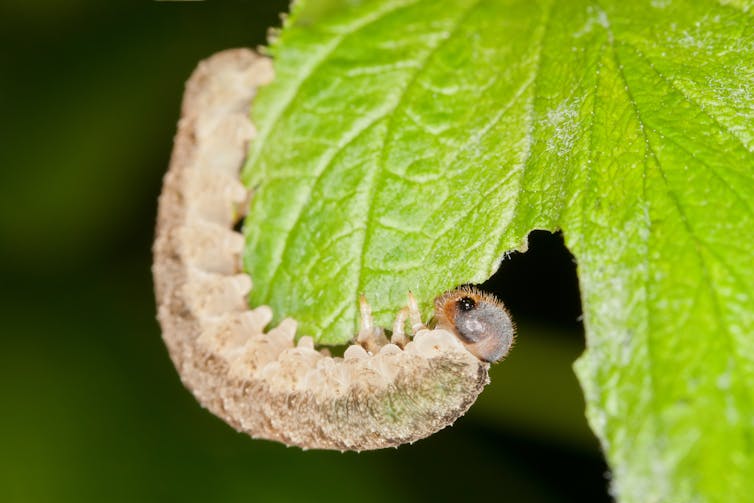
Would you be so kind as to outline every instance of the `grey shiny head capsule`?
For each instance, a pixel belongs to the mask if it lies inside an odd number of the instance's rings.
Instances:
[[[435,301],[435,326],[454,333],[469,351],[482,361],[489,362],[495,362],[504,358],[508,353],[514,341],[515,328],[509,314],[502,303],[490,294],[481,291],[473,287],[464,286],[441,295]]]

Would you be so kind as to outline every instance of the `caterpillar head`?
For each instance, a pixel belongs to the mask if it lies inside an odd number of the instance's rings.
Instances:
[[[490,294],[481,291],[473,287],[463,286],[442,295],[435,300],[435,319],[436,327],[447,330],[456,335],[466,348],[479,359],[486,362],[495,362],[504,358],[508,353],[513,343],[515,329],[510,316],[503,304]]]

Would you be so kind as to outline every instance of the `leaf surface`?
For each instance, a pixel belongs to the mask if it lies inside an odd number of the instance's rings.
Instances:
[[[255,281],[250,302],[270,304],[278,315],[298,318],[301,332],[323,343],[344,343],[355,334],[358,293],[365,293],[380,324],[388,327],[411,289],[427,312],[434,296],[459,284],[486,280],[507,251],[522,248],[531,229],[561,230],[578,264],[588,349],[575,366],[587,399],[589,422],[603,444],[613,471],[613,489],[622,501],[730,501],[731,495],[754,494],[754,255],[751,251],[754,205],[754,26],[750,2],[502,1],[395,1],[298,3],[272,50],[276,60],[276,81],[258,96],[253,117],[260,131],[244,171],[244,181],[256,190],[246,225],[245,266]]]

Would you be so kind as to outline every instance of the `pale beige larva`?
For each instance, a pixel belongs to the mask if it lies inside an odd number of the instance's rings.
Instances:
[[[334,358],[316,350],[307,336],[295,343],[296,321],[289,319],[266,331],[273,314],[266,305],[250,310],[246,300],[252,281],[240,268],[243,239],[233,228],[247,206],[249,195],[237,178],[248,144],[256,132],[246,115],[257,88],[273,79],[271,61],[243,48],[220,53],[201,63],[188,82],[170,166],[160,198],[153,267],[159,319],[170,354],[183,381],[200,403],[237,429],[248,434],[306,448],[357,450],[383,448],[417,440],[453,423],[472,404],[488,380],[488,364],[473,356],[455,336],[443,329],[429,330],[416,322],[417,310],[401,311],[392,344],[371,323],[367,304],[362,302],[362,327],[357,344],[348,348],[343,358]],[[402,334],[402,323],[408,315],[417,331],[412,341]]]

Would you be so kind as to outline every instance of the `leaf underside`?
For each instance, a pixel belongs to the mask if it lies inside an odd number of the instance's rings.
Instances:
[[[427,312],[435,295],[460,284],[488,279],[507,251],[524,247],[527,233],[534,229],[561,229],[578,265],[588,349],[575,366],[586,395],[590,424],[601,440],[613,471],[613,490],[622,502],[728,501],[754,493],[754,260],[750,247],[754,216],[754,25],[750,2],[604,1],[457,1],[300,2],[272,48],[277,79],[258,96],[253,114],[259,133],[244,171],[244,182],[256,190],[246,222],[245,266],[253,278],[252,304],[269,304],[278,315],[299,319],[300,333],[332,345],[348,341],[355,333],[358,293],[365,293],[380,324],[388,327],[411,289]]]

